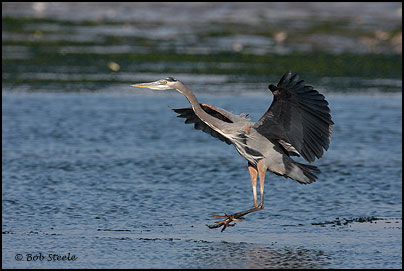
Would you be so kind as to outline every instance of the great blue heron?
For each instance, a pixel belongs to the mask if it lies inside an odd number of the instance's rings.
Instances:
[[[331,119],[330,110],[324,96],[310,86],[306,86],[303,80],[299,80],[298,76],[288,72],[280,80],[277,86],[270,84],[268,88],[272,91],[274,96],[272,104],[266,112],[257,122],[253,122],[243,114],[237,115],[218,107],[207,104],[200,104],[191,90],[179,80],[170,77],[149,83],[135,84],[131,86],[159,90],[175,89],[185,95],[192,107],[173,109],[181,118],[185,118],[185,124],[194,123],[196,129],[201,130],[229,144],[233,144],[242,157],[248,161],[248,168],[252,183],[254,205],[248,210],[224,216],[212,215],[211,216],[225,219],[213,225],[206,225],[210,228],[218,228],[223,226],[222,231],[228,227],[235,226],[230,222],[244,220],[243,215],[264,209],[264,183],[267,170],[284,177],[293,179],[302,184],[308,184],[316,181],[317,177],[313,172],[320,172],[317,167],[296,162],[289,156],[302,156],[305,160],[312,162],[323,155],[323,151],[328,149],[332,132],[333,121]],[[257,175],[259,176],[260,190],[260,203],[257,202]]]

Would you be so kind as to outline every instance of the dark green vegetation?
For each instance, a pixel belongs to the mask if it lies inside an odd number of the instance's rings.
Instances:
[[[385,50],[380,53],[367,52],[359,53],[347,51],[336,54],[325,45],[313,44],[311,50],[298,50],[296,46],[312,35],[331,35],[354,39],[359,37],[377,41],[377,35],[373,30],[355,28],[347,21],[321,21],[314,19],[305,22],[303,29],[298,31],[291,27],[281,40],[276,35],[285,29],[278,26],[269,27],[250,27],[244,24],[226,23],[207,23],[206,27],[194,27],[192,34],[174,30],[173,38],[147,36],[156,29],[161,29],[165,25],[157,23],[103,21],[72,21],[48,19],[4,17],[2,21],[3,38],[2,43],[2,80],[8,87],[22,84],[39,85],[56,83],[64,85],[71,83],[80,83],[88,89],[96,89],[98,84],[113,83],[133,83],[128,76],[118,76],[123,73],[142,73],[174,74],[178,73],[235,76],[237,80],[252,81],[275,74],[279,76],[289,69],[308,79],[327,77],[349,77],[402,79],[402,56],[388,50],[391,39],[401,31],[401,25],[392,27],[383,32],[383,40],[378,40],[377,47]],[[280,54],[274,49],[280,47],[288,50],[286,54]],[[230,45],[221,45],[228,39],[236,39],[230,41]],[[119,64],[115,69],[111,69],[110,63]],[[105,74],[108,76],[81,76],[85,75]],[[53,76],[42,76],[40,74],[53,74]],[[254,39],[264,39],[254,43]],[[76,77],[63,75],[82,75]],[[244,39],[236,40],[241,35]]]
[[[296,53],[285,56],[270,54],[262,56],[240,53],[222,53],[207,55],[184,55],[172,53],[158,53],[150,55],[128,54],[115,54],[105,55],[86,53],[75,53],[63,54],[56,52],[52,52],[52,48],[47,48],[40,52],[42,48],[33,47],[32,51],[38,50],[34,57],[29,59],[2,59],[2,65],[3,71],[12,72],[29,72],[33,71],[52,72],[54,66],[67,66],[72,65],[84,68],[91,66],[101,71],[108,71],[107,64],[111,61],[117,62],[123,71],[131,71],[138,64],[165,64],[164,73],[178,73],[182,72],[193,73],[216,74],[255,75],[265,75],[273,73],[282,73],[293,67],[295,72],[315,76],[348,76],[394,78],[399,78],[402,73],[402,57],[387,55],[361,55],[349,54],[335,55],[324,53]],[[143,66],[135,72],[146,72],[150,71],[147,67]],[[222,63],[231,63],[231,66],[219,65]],[[186,64],[190,63],[197,63],[193,66]],[[206,65],[197,65],[203,63]]]

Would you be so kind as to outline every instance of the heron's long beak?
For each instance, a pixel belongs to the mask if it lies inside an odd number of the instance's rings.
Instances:
[[[152,88],[156,86],[156,83],[154,82],[150,83],[143,83],[135,84],[131,85],[131,87],[135,87],[146,88]]]

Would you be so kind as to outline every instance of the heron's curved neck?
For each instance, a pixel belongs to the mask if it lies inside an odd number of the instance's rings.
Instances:
[[[222,126],[223,128],[227,123],[223,121],[212,116],[204,111],[201,106],[193,92],[186,86],[182,83],[180,83],[178,87],[175,89],[177,90],[185,96],[191,105],[196,115],[209,126],[215,130],[220,130]]]
[[[181,82],[177,89],[177,91],[178,91],[184,95],[187,99],[195,111],[195,109],[201,109],[203,112],[203,110],[200,105],[196,97],[192,91],[186,86],[182,83]]]

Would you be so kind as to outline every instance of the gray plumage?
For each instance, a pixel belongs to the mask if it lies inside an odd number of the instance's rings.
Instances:
[[[331,138],[333,121],[331,119],[330,110],[325,97],[312,87],[304,84],[306,83],[297,76],[288,71],[280,80],[276,86],[271,84],[268,88],[274,95],[273,102],[263,116],[256,123],[242,115],[237,115],[218,107],[207,104],[200,104],[191,90],[180,81],[171,77],[150,83],[137,84],[132,86],[154,89],[175,89],[184,95],[190,103],[191,107],[173,109],[180,118],[185,118],[185,124],[194,124],[194,127],[228,144],[233,144],[242,157],[247,160],[253,187],[254,205],[249,210],[231,215],[215,216],[227,218],[216,225],[207,225],[212,229],[223,225],[223,231],[227,226],[231,226],[230,222],[241,220],[243,215],[263,209],[264,186],[265,172],[268,170],[278,175],[293,179],[302,184],[308,184],[316,181],[319,170],[316,166],[299,163],[293,160],[290,156],[301,156],[310,163],[322,157],[325,150],[328,150]],[[259,205],[257,204],[256,185],[257,173],[260,178],[260,192],[261,200]]]

